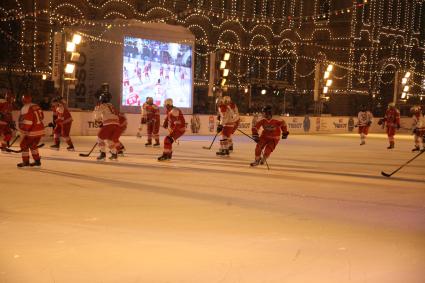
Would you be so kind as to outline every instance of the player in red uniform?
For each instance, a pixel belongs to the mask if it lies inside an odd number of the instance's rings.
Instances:
[[[186,126],[185,121],[183,114],[179,108],[173,106],[173,101],[170,97],[164,101],[164,106],[166,109],[166,117],[163,124],[163,127],[168,129],[169,133],[164,139],[164,146],[163,155],[158,158],[158,161],[164,161],[172,159],[172,146],[173,142],[183,135],[185,131]]]
[[[225,96],[221,99],[218,99],[218,105],[219,119],[220,123],[217,127],[217,133],[221,132],[222,138],[220,141],[220,150],[215,154],[221,156],[229,156],[229,146],[232,145],[232,141],[231,137],[235,130],[236,123],[239,119],[239,115],[237,111],[237,107],[231,107],[231,100],[229,96]]]
[[[106,142],[108,142],[111,155],[109,159],[112,160],[117,160],[117,152],[119,151],[120,145],[119,138],[121,134],[121,130],[119,120],[119,113],[110,102],[110,96],[105,94],[101,94],[99,98],[100,103],[95,109],[94,113],[94,117],[95,121],[101,125],[100,129],[98,133],[98,145],[100,149],[100,154],[96,159],[100,161],[106,159]]]
[[[373,116],[371,112],[367,110],[365,105],[360,105],[360,110],[358,114],[358,122],[355,127],[358,127],[358,132],[360,135],[361,141],[360,145],[364,145],[366,137],[368,134],[369,129],[372,123]]]
[[[394,148],[395,140],[394,142],[394,137],[396,132],[400,127],[400,114],[399,110],[395,108],[395,103],[388,103],[388,108],[383,119],[380,120],[378,124],[382,125],[384,122],[386,126],[386,130],[389,142],[389,147],[388,145],[387,149],[391,149]]]
[[[287,130],[287,126],[284,120],[273,119],[272,114],[272,106],[265,106],[263,109],[263,116],[264,118],[258,121],[255,126],[253,124],[252,133],[253,137],[257,144],[255,150],[255,161],[250,164],[252,166],[256,166],[264,163],[273,151],[281,139],[279,138],[286,139],[289,134]],[[262,128],[262,132],[260,137],[258,131]],[[263,157],[260,156],[263,152]]]
[[[23,106],[20,113],[19,120],[19,131],[22,133],[23,137],[21,141],[20,146],[22,153],[22,163],[17,164],[18,167],[37,166],[41,165],[39,152],[37,146],[40,141],[41,137],[45,134],[43,121],[44,115],[40,107],[36,104],[32,104],[32,98],[30,93],[26,93],[22,98]],[[29,163],[30,157],[29,149],[35,162]]]
[[[12,94],[8,92],[4,94],[4,98],[0,98],[0,137],[4,137],[1,141],[1,151],[5,151],[8,146],[9,146],[13,131],[17,129],[12,117],[13,103],[13,99]]]
[[[412,150],[412,152],[418,151],[421,150],[421,143],[424,151],[425,149],[425,117],[422,113],[422,110],[420,106],[413,106],[410,110],[413,116],[412,130],[414,135],[414,140],[415,146]]]
[[[154,101],[152,97],[147,97],[145,102],[142,107],[141,116],[142,114],[141,123],[143,125],[147,125],[147,142],[144,146],[151,146],[152,144],[152,138],[156,139],[155,140],[155,144],[153,146],[160,146],[159,138],[160,118],[160,111],[158,106],[154,104]]]
[[[52,101],[52,109],[56,116],[53,132],[54,132],[54,140],[55,144],[49,147],[51,148],[59,150],[60,146],[60,137],[62,137],[64,141],[66,141],[68,145],[67,150],[72,151],[74,150],[74,146],[70,137],[70,132],[73,120],[69,110],[68,109],[65,102],[61,96],[56,96]],[[53,123],[49,123],[49,126],[53,126]]]

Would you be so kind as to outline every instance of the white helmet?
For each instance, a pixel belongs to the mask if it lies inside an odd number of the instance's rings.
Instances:
[[[421,107],[419,105],[414,105],[416,106],[412,106],[410,109],[411,113],[417,113],[421,111]]]
[[[167,98],[164,102],[164,107],[171,106],[173,106],[173,100],[171,98]]]
[[[224,96],[223,98],[223,102],[224,104],[228,104],[231,103],[231,99],[230,96]]]
[[[223,102],[223,98],[220,96],[218,97],[217,97],[216,101],[216,105],[220,106]]]

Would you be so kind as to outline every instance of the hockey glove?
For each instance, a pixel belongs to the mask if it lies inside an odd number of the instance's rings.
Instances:
[[[396,130],[399,130],[401,126],[399,125],[401,124],[397,124],[396,128],[398,129]]]
[[[220,133],[223,129],[223,125],[219,124],[217,127],[216,131],[218,132],[216,133]]]
[[[283,132],[282,135],[282,139],[287,139],[287,138],[289,134],[288,130],[287,132]]]
[[[384,123],[384,119],[379,119],[378,124],[379,125],[383,125]]]
[[[55,127],[54,123],[50,122],[48,125],[48,127],[54,128]]]
[[[369,126],[370,127],[372,123],[370,120],[367,124],[367,126]]]
[[[257,135],[253,135],[252,137],[255,142],[258,143],[260,140],[259,136]]]
[[[147,123],[147,119],[146,118],[142,118],[141,120],[141,124],[146,124]]]
[[[9,124],[9,128],[13,130],[17,130],[16,126],[16,122],[14,121],[10,121]]]
[[[167,129],[168,127],[168,120],[164,120],[163,124],[163,128]]]

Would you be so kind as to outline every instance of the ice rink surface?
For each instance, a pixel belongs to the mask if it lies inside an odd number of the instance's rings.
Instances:
[[[46,139],[46,147],[41,150],[42,168],[16,169],[16,163],[20,162],[20,154],[1,154],[0,161],[0,282],[59,282],[147,283],[166,282],[244,282],[307,283],[328,282],[412,283],[425,281],[425,153],[390,178],[381,177],[381,171],[391,172],[415,155],[409,151],[413,146],[412,136],[396,136],[396,149],[386,150],[387,141],[383,135],[369,135],[366,146],[359,146],[358,135],[290,135],[288,140],[282,140],[269,160],[270,171],[264,166],[250,169],[255,145],[245,137],[235,138],[235,151],[230,158],[216,158],[217,141],[212,150],[201,149],[209,144],[213,137],[184,137],[175,147],[173,161],[161,163],[156,160],[162,149],[144,148],[144,139],[123,137],[128,152],[117,162],[95,162],[95,154],[89,158],[78,157],[79,152],[87,152],[96,141],[95,137],[73,137],[77,152],[54,151],[47,148],[52,143]]]

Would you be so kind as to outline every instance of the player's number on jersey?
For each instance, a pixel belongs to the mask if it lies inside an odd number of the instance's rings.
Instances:
[[[41,111],[42,110],[38,110],[34,111],[34,112],[37,122],[37,124],[41,124],[43,119],[43,115]]]

